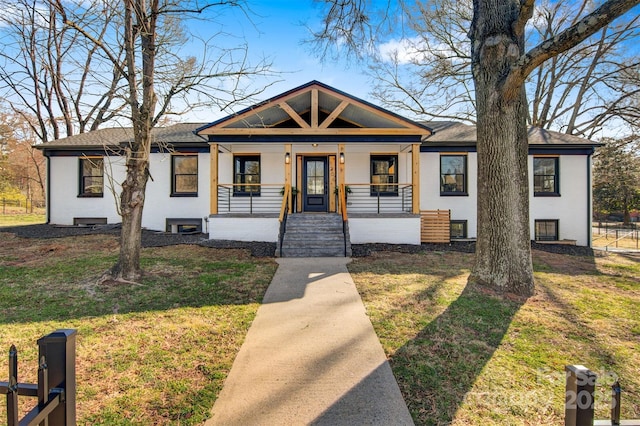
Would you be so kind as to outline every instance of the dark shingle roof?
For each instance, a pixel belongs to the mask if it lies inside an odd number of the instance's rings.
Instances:
[[[425,144],[449,143],[458,144],[475,144],[477,139],[477,133],[476,126],[452,121],[434,121],[422,123],[434,130],[433,134],[424,139]],[[537,127],[529,127],[528,131],[529,141],[529,145],[599,145],[599,144],[583,138],[558,132],[548,130]]]
[[[133,139],[133,129],[129,127],[115,127],[113,128],[106,128],[72,136],[38,145],[37,148],[44,149],[66,149],[89,148],[99,148],[105,146],[116,146],[127,143]],[[181,123],[165,127],[157,127],[153,129],[152,134],[154,142],[175,143],[187,144],[194,143],[206,143],[207,140],[193,133],[197,128],[201,127],[205,123]]]
[[[132,128],[117,127],[101,129],[37,145],[41,149],[61,149],[100,148],[106,145],[111,146],[123,145],[132,140],[133,136]],[[434,133],[422,141],[426,145],[451,144],[476,145],[476,126],[452,121],[430,121],[421,123],[432,129]],[[193,133],[196,129],[204,127],[206,123],[182,123],[164,127],[158,127],[153,129],[154,142],[182,144],[207,144],[206,139]],[[586,145],[595,146],[600,144],[583,138],[535,127],[529,127],[529,145]]]

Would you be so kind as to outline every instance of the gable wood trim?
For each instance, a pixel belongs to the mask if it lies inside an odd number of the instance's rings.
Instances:
[[[407,135],[422,136],[415,129],[403,128],[311,128],[220,128],[216,129],[210,133],[202,133],[216,136],[221,135],[298,135],[302,136],[307,135]]]
[[[328,128],[328,127],[346,108],[349,104],[349,102],[345,100],[343,100],[329,115],[323,122],[319,127],[319,128],[324,129]]]
[[[281,102],[283,103],[278,104],[301,128],[305,129],[309,129],[310,127],[308,123],[290,106],[285,102]]]
[[[411,131],[412,134],[418,134],[426,136],[432,134],[429,129],[420,125],[416,124],[393,113],[371,105],[361,100],[354,98],[330,88],[321,85],[316,82],[311,84],[303,86],[281,96],[267,100],[264,104],[260,104],[253,108],[246,109],[234,116],[227,117],[196,130],[196,133],[200,135],[214,135],[225,131],[237,134],[245,134],[238,131],[247,130],[255,130],[257,129],[239,128],[229,128],[228,126],[243,120],[246,117],[258,114],[268,109],[286,104],[288,108],[292,108],[286,102],[305,93],[309,93],[311,97],[311,126],[306,125],[312,129],[318,129],[319,103],[318,99],[319,91],[339,100],[355,106],[373,114],[377,116],[384,117],[388,120],[403,127],[400,129],[384,129],[387,130],[400,130]],[[337,129],[342,131],[354,129]]]
[[[319,104],[318,89],[311,89],[311,125],[310,127],[314,128],[318,128],[319,118]]]

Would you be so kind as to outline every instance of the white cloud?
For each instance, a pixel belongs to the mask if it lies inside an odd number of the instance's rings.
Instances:
[[[396,61],[400,64],[407,64],[424,57],[424,53],[419,50],[420,40],[417,38],[401,39],[399,40],[393,39],[378,46],[378,52],[383,60]]]

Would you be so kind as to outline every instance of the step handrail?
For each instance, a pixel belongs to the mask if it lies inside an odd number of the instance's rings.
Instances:
[[[279,257],[282,257],[283,251],[283,245],[284,235],[286,231],[286,223],[288,215],[289,209],[289,202],[291,190],[291,184],[286,184],[284,188],[283,195],[279,217],[280,226],[279,227],[279,234],[278,238],[279,244]]]
[[[344,256],[347,257],[347,233],[346,228],[347,230],[348,215],[347,211],[346,188],[344,183],[340,183],[338,192],[340,211],[342,219],[342,225],[344,245]]]

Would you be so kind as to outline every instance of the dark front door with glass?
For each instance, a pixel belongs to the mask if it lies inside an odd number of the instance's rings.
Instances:
[[[303,174],[304,172],[303,193],[304,211],[311,212],[327,212],[328,200],[328,176],[327,167],[328,163],[326,157],[305,157]]]

